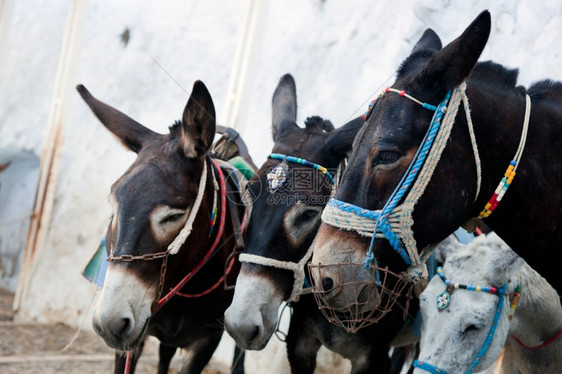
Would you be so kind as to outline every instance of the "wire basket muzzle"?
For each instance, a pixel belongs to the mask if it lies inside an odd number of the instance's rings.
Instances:
[[[369,269],[364,268],[363,263],[344,262],[333,264],[307,264],[312,285],[312,292],[321,311],[330,323],[343,328],[349,333],[354,333],[363,328],[378,322],[395,306],[396,302],[402,295],[406,295],[406,304],[404,310],[404,319],[407,314],[409,301],[412,297],[413,283],[403,274],[397,274],[391,271],[387,267],[383,268],[373,266]],[[326,283],[325,279],[332,279]]]

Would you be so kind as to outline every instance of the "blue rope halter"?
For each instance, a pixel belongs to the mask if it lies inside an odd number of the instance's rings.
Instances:
[[[397,186],[381,211],[369,210],[332,198],[328,204],[343,210],[351,211],[360,216],[376,220],[374,232],[367,252],[364,261],[364,267],[370,269],[373,264],[377,265],[373,250],[377,230],[381,231],[394,249],[401,257],[407,265],[411,265],[412,262],[399,237],[392,229],[391,225],[388,221],[388,218],[393,209],[397,206],[414,181],[426,158],[431,148],[440,127],[442,118],[445,112],[447,104],[451,95],[451,90],[449,90],[442,101],[437,107],[425,103],[421,103],[422,107],[429,110],[435,111],[434,115],[427,131],[411,163]],[[398,91],[401,96],[405,96],[402,91]],[[388,91],[396,92],[398,90],[390,89]],[[368,110],[372,110],[373,106],[372,104]],[[366,113],[366,118],[371,113]],[[419,100],[413,100],[419,103]]]
[[[481,359],[486,353],[493,340],[499,319],[501,316],[503,309],[504,302],[503,297],[507,295],[507,282],[499,289],[489,286],[482,287],[470,285],[458,284],[452,284],[450,279],[446,278],[442,271],[442,267],[438,267],[437,272],[440,277],[447,286],[451,285],[456,289],[465,289],[471,291],[480,291],[498,295],[499,299],[493,321],[492,325],[481,348],[470,365],[469,370],[464,374],[471,374],[479,364]],[[429,363],[416,360],[414,360],[413,366],[434,374],[446,374],[448,372]],[[448,290],[443,292],[448,294]],[[443,293],[438,296],[439,298]]]

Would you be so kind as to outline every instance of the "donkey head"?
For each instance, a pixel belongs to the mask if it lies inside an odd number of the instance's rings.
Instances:
[[[113,208],[113,215],[107,231],[107,252],[116,259],[109,264],[102,292],[93,317],[94,328],[110,347],[122,350],[134,349],[141,343],[146,332],[151,315],[151,307],[157,301],[160,281],[162,259],[147,260],[147,255],[164,252],[185,224],[196,197],[200,178],[208,178],[202,172],[206,154],[212,143],[215,132],[215,113],[212,99],[204,84],[198,80],[185,107],[182,119],[170,127],[170,133],[166,135],[155,133],[119,111],[95,99],[82,84],[77,87],[79,93],[105,127],[111,132],[129,149],[137,153],[137,158],[124,174],[112,185],[109,199]],[[199,260],[204,255],[197,250],[181,250],[167,265],[166,286],[178,281],[181,273],[178,269]],[[183,247],[196,249],[208,239],[200,234],[206,230],[195,230]],[[204,201],[193,227],[208,226],[208,212],[211,208]],[[128,256],[142,256],[146,260],[125,261]]]
[[[419,361],[439,368],[449,373],[466,373],[484,344],[490,331],[499,303],[504,303],[491,344],[482,357],[475,371],[480,371],[490,367],[500,354],[509,330],[508,308],[509,304],[504,295],[461,289],[450,289],[449,304],[443,311],[437,308],[438,299],[447,288],[440,276],[435,276],[420,296],[420,310],[422,318],[422,328]],[[508,295],[512,295],[517,283],[518,271],[524,263],[498,236],[492,233],[486,236],[480,236],[467,245],[452,243],[452,239],[447,239],[446,248],[437,249],[444,261],[442,274],[453,283],[478,286],[491,286],[498,289],[507,284]],[[417,368],[415,373],[426,373]]]
[[[270,159],[264,163],[248,186],[249,193],[255,198],[248,226],[245,233],[245,253],[295,266],[302,260],[310,246],[320,223],[321,212],[330,195],[332,184],[328,176],[312,167],[276,159]],[[225,314],[225,327],[240,345],[248,349],[258,350],[264,347],[273,333],[276,325],[279,306],[292,295],[296,276],[292,270],[269,264],[244,262],[237,281],[233,302]],[[273,114],[272,136],[274,141],[273,153],[301,158],[326,167],[332,175],[351,147],[352,140],[363,122],[359,118],[335,130],[330,122],[318,117],[310,117],[305,122],[305,129],[296,124],[297,104],[295,82],[289,74],[281,78],[272,98]],[[276,167],[285,167],[285,175],[271,185],[268,177]],[[299,270],[304,272],[304,263]]]
[[[408,168],[428,128],[433,112],[395,93],[388,93],[381,96],[375,103],[363,127],[358,134],[349,159],[348,169],[335,196],[338,200],[370,210],[379,210],[383,208]],[[442,49],[440,38],[429,28],[415,46],[411,54],[402,64],[397,73],[397,79],[392,87],[405,91],[422,102],[437,104],[442,100],[448,90],[455,87],[468,77],[486,43],[490,29],[490,14],[484,11],[458,38]],[[462,224],[467,215],[475,195],[475,167],[466,127],[454,126],[452,137],[459,138],[459,142],[448,142],[441,160],[427,188],[415,207],[413,215],[415,239],[419,248],[441,241]],[[352,231],[345,231],[323,223],[318,231],[312,264],[363,263],[371,238],[361,236]],[[352,274],[340,276],[334,272],[323,272],[323,279],[315,279],[315,284],[328,283],[334,285],[332,294],[326,295],[333,305],[343,305],[347,303],[340,284],[351,284],[351,276],[356,283],[370,284],[372,273],[358,265]],[[397,274],[408,267],[386,239],[378,238],[373,242],[373,252],[380,268],[387,267]],[[378,295],[360,295],[366,298],[377,299]],[[445,189],[447,193],[447,201],[442,193]],[[453,211],[450,206],[460,207]],[[445,163],[450,158],[456,161]]]

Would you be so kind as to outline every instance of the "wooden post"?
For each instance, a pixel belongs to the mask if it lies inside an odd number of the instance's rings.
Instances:
[[[41,159],[39,181],[33,214],[31,218],[26,245],[20,270],[13,308],[17,311],[23,304],[30,284],[37,258],[39,258],[45,244],[55,200],[56,182],[58,177],[64,130],[69,112],[70,94],[74,88],[74,81],[79,55],[89,2],[88,0],[71,0],[65,30],[60,58],[55,79],[55,85],[52,103],[48,119],[45,143]]]
[[[252,73],[257,63],[257,57],[269,6],[269,0],[246,0],[246,10],[241,30],[239,31],[238,44],[230,77],[229,85],[224,113],[224,117],[220,123],[225,126],[236,128],[240,128],[240,120],[244,119],[245,110],[249,95],[247,93],[252,81]]]

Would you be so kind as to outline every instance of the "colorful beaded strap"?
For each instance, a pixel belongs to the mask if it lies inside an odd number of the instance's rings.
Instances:
[[[291,156],[284,155],[284,154],[273,153],[268,156],[269,159],[274,159],[289,162],[295,163],[313,168],[317,170],[326,175],[332,184],[335,184],[335,179],[326,168],[318,164],[314,163],[302,158]]]
[[[496,287],[490,286],[466,285],[467,284],[453,283],[444,275],[442,267],[438,266],[436,271],[439,276],[447,286],[451,285],[452,288],[457,289],[463,289],[471,291],[484,292],[495,294],[498,294],[498,290]]]
[[[527,136],[531,107],[531,103],[529,95],[526,95],[526,107],[522,133],[517,151],[513,159],[510,163],[503,177],[497,187],[494,193],[484,208],[479,214],[479,219],[487,218],[496,208],[511,184],[516,174],[516,170],[523,152]]]

